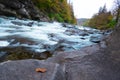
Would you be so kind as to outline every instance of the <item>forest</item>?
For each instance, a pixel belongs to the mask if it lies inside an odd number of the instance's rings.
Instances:
[[[39,10],[43,12],[47,15],[48,15],[51,20],[56,21],[70,23],[75,24],[76,22],[76,20],[74,16],[72,5],[67,3],[67,0],[32,0],[34,3],[39,9]]]
[[[84,23],[84,26],[88,26],[94,28],[102,30],[111,29],[115,28],[114,27],[117,23],[120,16],[120,1],[119,0],[115,0],[114,3],[113,9],[110,11],[107,10],[106,5],[105,5],[102,7],[100,7],[98,13],[94,14],[92,18],[88,20]]]

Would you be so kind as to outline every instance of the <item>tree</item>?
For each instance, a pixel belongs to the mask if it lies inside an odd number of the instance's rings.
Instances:
[[[115,7],[114,11],[115,9],[114,14],[116,18],[116,23],[117,23],[120,17],[120,0],[115,0]]]
[[[102,7],[100,7],[98,14],[105,13],[107,12],[106,4]]]
[[[112,19],[113,21],[113,17],[111,13],[112,12],[107,11],[105,4],[103,7],[100,7],[99,12],[93,16],[90,20],[88,24],[88,26],[99,29],[107,29],[114,26],[113,25]]]

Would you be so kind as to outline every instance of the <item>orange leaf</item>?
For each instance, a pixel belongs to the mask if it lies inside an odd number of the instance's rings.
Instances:
[[[47,71],[47,69],[45,68],[35,68],[37,69],[34,71],[39,72],[43,73]]]

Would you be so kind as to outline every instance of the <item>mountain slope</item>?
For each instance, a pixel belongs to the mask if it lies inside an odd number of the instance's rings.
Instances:
[[[74,23],[76,22],[75,19],[72,9],[72,8],[67,2],[67,0],[0,0],[0,15],[9,16],[11,17],[26,18],[37,20],[45,21],[49,21],[53,20],[54,21],[65,22],[70,23]]]

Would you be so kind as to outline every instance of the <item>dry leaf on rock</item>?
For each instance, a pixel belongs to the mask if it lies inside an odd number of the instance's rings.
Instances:
[[[45,68],[36,68],[36,70],[34,71],[38,72],[42,72],[43,73],[47,71],[47,69]]]

